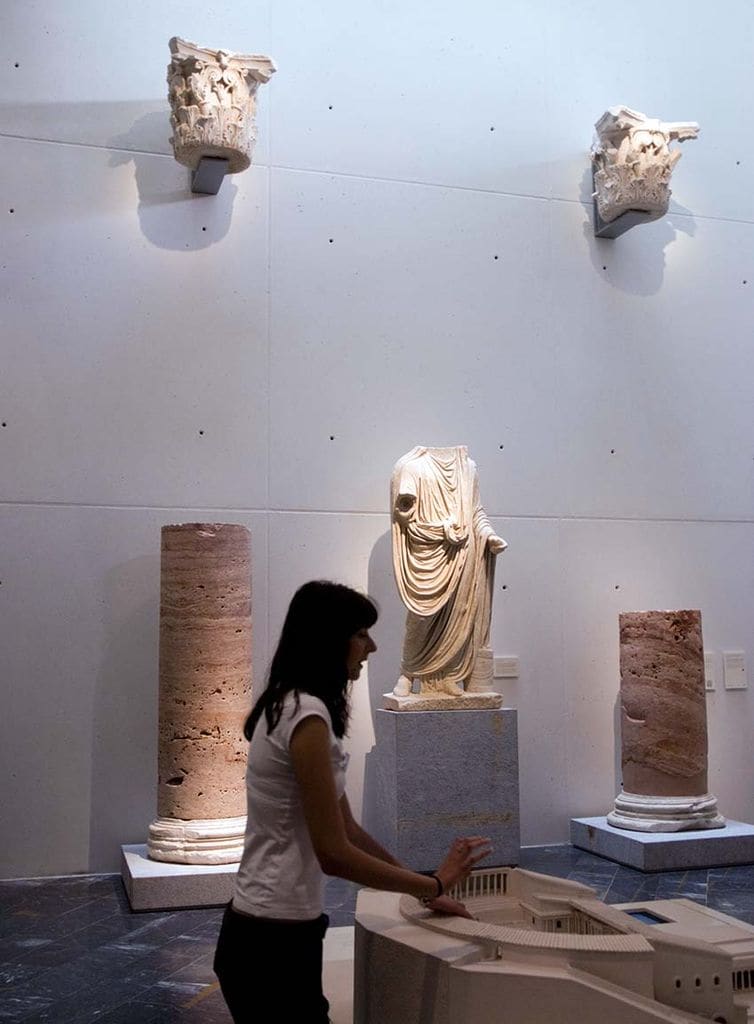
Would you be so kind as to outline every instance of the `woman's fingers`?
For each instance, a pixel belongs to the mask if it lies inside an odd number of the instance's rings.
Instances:
[[[467,861],[475,863],[489,855],[492,849],[491,842],[487,837],[468,837],[455,840],[454,846],[457,852]]]
[[[490,838],[479,836],[459,837],[453,842],[445,860],[438,870],[443,884],[446,889],[465,880],[475,865],[491,853],[492,848]]]

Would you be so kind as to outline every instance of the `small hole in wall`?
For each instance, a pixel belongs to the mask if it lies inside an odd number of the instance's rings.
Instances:
[[[745,278],[742,283],[745,285],[747,284],[747,280]]]
[[[614,589],[616,590],[616,591],[620,589],[620,585],[615,585]]]
[[[14,208],[10,208],[9,211],[10,214],[14,214],[15,210]]]
[[[328,108],[330,110],[332,110],[333,109],[333,105],[329,105]]]
[[[504,449],[504,445],[502,444],[499,445],[499,450],[503,450]]]
[[[610,454],[615,454],[615,449],[613,448],[610,449]]]
[[[736,166],[740,166],[740,160],[737,160],[736,162]]]
[[[501,588],[503,590],[507,590],[507,584],[503,584]]]
[[[493,132],[495,131],[495,127],[494,126],[490,126],[490,131]]]
[[[607,266],[605,265],[602,266],[603,271],[605,271],[607,270]]]
[[[330,441],[334,441],[335,439],[335,435],[329,435],[329,439]]]
[[[334,241],[334,239],[333,238],[329,238],[329,242],[331,245]]]
[[[499,258],[499,256],[498,255],[494,255],[494,260],[498,260]]]
[[[19,68],[20,67],[20,63],[19,62],[15,62],[14,65],[15,68]]]
[[[7,427],[7,422],[5,421],[3,421],[1,425],[2,425],[3,428]]]
[[[206,232],[208,227],[204,226],[202,227],[202,231]]]
[[[204,430],[202,429],[201,428],[198,432],[200,436],[203,436],[204,434]]]

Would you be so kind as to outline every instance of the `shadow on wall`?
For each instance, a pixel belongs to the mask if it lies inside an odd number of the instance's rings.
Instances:
[[[619,688],[614,705],[613,720],[614,756],[614,773],[615,781],[614,788],[616,797],[621,793],[623,784],[622,775],[622,714],[621,716],[622,704],[620,689]]]
[[[138,150],[139,140],[156,138],[162,132],[166,142],[171,133],[168,115],[165,111],[145,115],[137,120],[127,132],[109,139],[108,144],[113,150],[109,166],[118,167],[133,161],[135,170],[135,180],[139,199],[138,214],[142,234],[158,248],[176,251],[196,251],[205,249],[223,239],[229,231],[237,189],[229,175],[216,196],[191,193],[191,172],[172,157]],[[189,225],[197,229],[187,231],[187,210]]]
[[[392,535],[389,529],[375,543],[370,556],[368,572],[368,592],[379,604],[380,616],[375,632],[378,649],[369,659],[369,698],[373,728],[377,710],[382,707],[382,694],[391,691],[398,679],[405,620],[405,611],[395,583],[392,560]],[[365,756],[362,802],[362,821],[368,831],[378,831],[377,795],[379,783],[377,775],[377,751],[375,746]]]
[[[383,694],[392,690],[398,680],[405,619],[405,609],[399,596],[393,573],[391,530],[387,530],[375,543],[370,556],[368,572],[368,586],[370,594],[378,604],[380,615],[375,631],[379,649],[369,658],[369,697],[373,723],[376,710],[381,707]]]
[[[237,189],[231,179],[224,181],[218,196],[203,196],[190,191],[190,171],[175,161],[170,143],[171,131],[167,99],[139,102],[30,104],[18,105],[0,104],[0,133],[22,142],[46,142],[87,147],[97,155],[111,148],[109,165],[115,168],[134,162],[140,227],[144,236],[158,248],[177,251],[193,251],[205,249],[224,238],[228,233]],[[118,133],[105,136],[104,125]],[[61,204],[61,217],[66,209]]]
[[[647,296],[657,294],[662,286],[666,263],[666,249],[674,242],[679,231],[691,237],[695,234],[696,226],[691,212],[673,201],[669,214],[654,222],[638,226],[616,239],[597,238],[594,234],[592,203],[592,173],[591,164],[584,171],[581,193],[586,204],[583,234],[588,246],[593,267],[610,286],[628,294]]]
[[[95,872],[118,871],[121,844],[146,842],[148,825],[156,815],[157,771],[159,586],[160,559],[157,553],[153,556],[143,556],[117,566],[106,574],[103,628],[106,638],[105,654],[95,686],[92,714],[92,738],[89,870]],[[146,593],[153,595],[134,606],[133,595]]]

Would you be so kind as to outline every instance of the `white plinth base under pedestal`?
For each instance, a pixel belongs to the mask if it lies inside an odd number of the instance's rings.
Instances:
[[[383,694],[383,709],[397,711],[443,711],[492,709],[501,708],[503,703],[503,696],[495,692],[483,692],[467,691],[461,694],[454,695],[437,692],[431,692],[401,696],[391,693]]]
[[[187,820],[159,817],[149,826],[148,850],[150,859],[172,863],[202,865],[238,864],[242,856],[246,822],[246,816],[221,819],[201,819]]]
[[[121,875],[132,910],[155,910],[213,906],[220,906],[228,902],[233,894],[238,864],[196,865],[169,863],[152,860],[147,855],[147,848],[145,844],[122,846]]]
[[[730,820],[722,828],[692,832],[658,833],[631,831],[612,827],[603,816],[571,819],[570,830],[571,843],[577,847],[614,861],[645,872],[680,870],[729,866],[754,863],[754,825]]]
[[[637,794],[623,792],[615,799],[615,810],[607,815],[607,822],[614,827],[641,832],[664,833],[723,828],[726,819],[718,813],[716,797],[710,794],[694,796],[670,797]]]

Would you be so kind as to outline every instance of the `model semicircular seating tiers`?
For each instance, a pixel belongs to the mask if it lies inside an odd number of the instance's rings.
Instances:
[[[413,897],[363,890],[359,893],[356,913],[355,1024],[378,1024],[395,1020],[407,1024],[485,1024],[512,1020],[519,1024],[581,1024],[585,1021],[604,1021],[613,1024],[700,1024],[711,1020],[723,1024],[744,1024],[754,1016],[754,927],[686,899],[607,905],[586,885],[515,868],[476,871],[452,894],[463,901],[477,920],[431,914]]]

